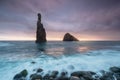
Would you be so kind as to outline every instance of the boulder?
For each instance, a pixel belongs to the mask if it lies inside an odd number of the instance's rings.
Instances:
[[[71,76],[75,76],[81,78],[82,77],[86,80],[92,80],[94,78],[92,76],[96,74],[96,73],[89,71],[77,71],[72,73],[71,72]]]
[[[100,80],[114,80],[113,73],[109,72],[106,72],[102,77],[101,75]]]
[[[111,71],[115,73],[120,73],[120,68],[118,67],[113,66],[115,67],[110,67],[110,71]]]
[[[31,80],[42,80],[42,76],[38,74],[33,74],[30,76]]]
[[[41,22],[41,15],[42,14],[38,13],[38,17],[37,26],[36,39],[36,43],[40,43],[48,41],[46,39],[46,33],[45,28],[44,28],[42,23]]]
[[[71,80],[82,80],[80,78],[75,76],[71,76],[70,79]]]
[[[39,68],[38,70],[37,68],[37,73],[39,73],[43,71],[43,69]]]
[[[79,40],[69,33],[66,33],[64,36],[63,41],[79,41]]]
[[[25,80],[25,78],[28,74],[28,71],[26,69],[22,71],[14,76],[13,80]]]
[[[56,78],[59,72],[57,71],[52,71],[51,76],[50,74],[50,79],[52,79]]]
[[[51,75],[47,74],[43,77],[43,80],[49,80],[50,76]]]

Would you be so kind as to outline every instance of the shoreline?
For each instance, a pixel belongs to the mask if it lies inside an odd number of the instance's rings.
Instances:
[[[48,73],[44,74],[44,70],[40,68],[38,69],[36,69],[32,70],[36,72],[35,73],[29,74],[29,72],[25,69],[19,73],[14,76],[13,79],[14,80],[120,80],[120,67],[112,66],[114,67],[110,67],[109,70],[109,71],[100,70],[100,72],[98,73],[91,71],[75,71],[71,73],[69,73],[66,71],[58,72],[60,71],[54,70],[56,71],[52,70],[54,71],[48,71]],[[35,64],[34,62],[33,64]]]

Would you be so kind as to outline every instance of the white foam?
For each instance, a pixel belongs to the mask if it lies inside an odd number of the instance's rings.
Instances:
[[[106,70],[106,71],[110,68],[108,67],[116,66],[120,66],[120,62],[119,64],[120,59],[120,55],[118,51],[106,50],[102,51],[104,50],[100,50],[98,51],[94,51],[90,52],[90,55],[89,52],[85,54],[75,54],[68,56],[69,55],[64,55],[58,58],[51,57],[46,55],[42,55],[41,57],[29,59],[30,60],[18,61],[17,63],[17,61],[13,63],[5,63],[5,67],[1,69],[0,70],[0,74],[1,74],[0,76],[1,80],[5,80],[7,75],[7,80],[12,80],[13,76],[18,73],[24,69],[27,69],[29,73],[29,75],[33,73],[34,73],[33,69],[42,68],[44,70],[44,74],[45,73],[49,72],[47,71],[58,70],[59,72],[64,71],[68,71],[70,73],[74,71],[80,70],[85,71],[92,71],[99,72],[101,70]],[[29,63],[32,61],[34,61],[37,63],[33,64]]]

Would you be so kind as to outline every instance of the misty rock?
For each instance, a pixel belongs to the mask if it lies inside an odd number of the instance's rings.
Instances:
[[[46,39],[46,33],[45,28],[44,28],[42,23],[41,22],[41,15],[42,14],[38,13],[38,18],[37,25],[36,38],[36,43],[40,43],[48,41]]]
[[[66,33],[64,36],[63,41],[79,41],[79,40],[69,33]]]

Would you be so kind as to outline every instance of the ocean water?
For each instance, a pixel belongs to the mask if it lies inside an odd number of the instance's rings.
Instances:
[[[30,74],[34,73],[34,69],[40,68],[44,69],[44,71],[43,75],[48,72],[54,70],[63,71],[67,71],[70,73],[74,71],[80,70],[85,71],[89,71],[87,70],[98,72],[98,74],[100,70],[104,70],[108,71],[110,67],[115,66],[119,66],[120,68],[120,42],[118,41],[89,41],[73,42],[69,42],[49,41],[46,43],[41,44],[37,44],[33,41],[0,41],[0,80],[13,80],[14,75],[18,73],[24,69],[27,69],[29,73],[28,78]],[[32,63],[33,61],[37,63],[33,64]]]

